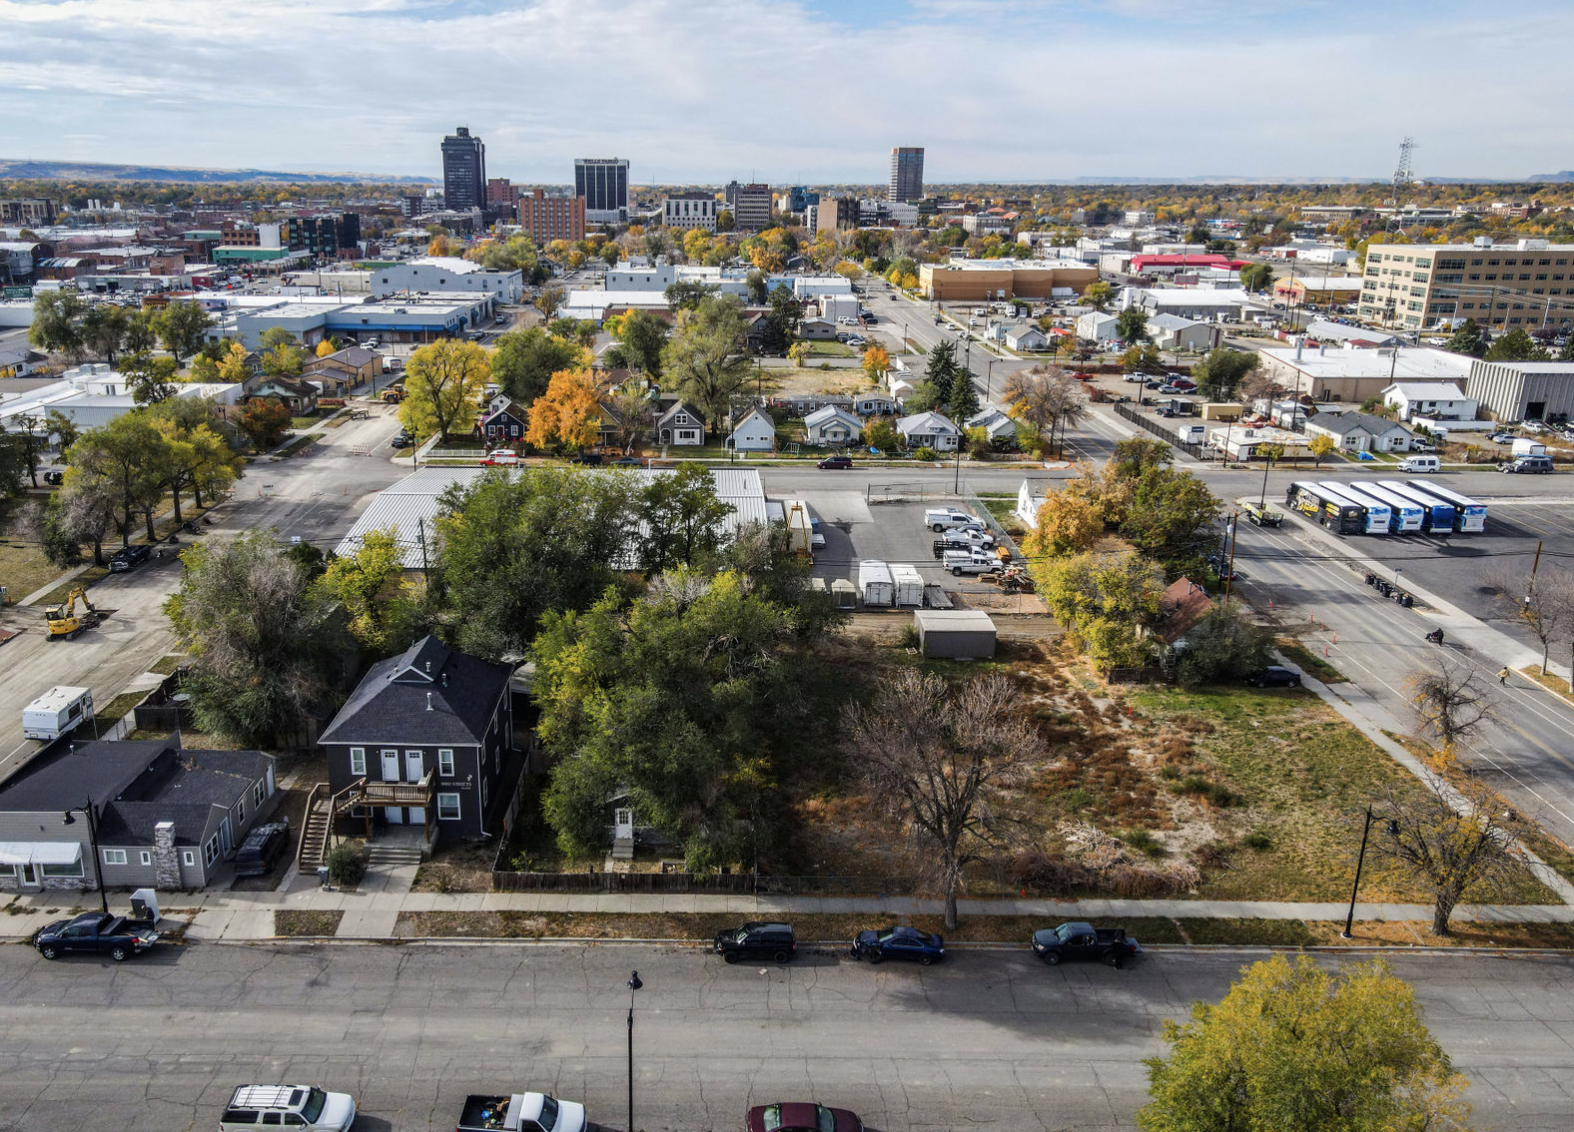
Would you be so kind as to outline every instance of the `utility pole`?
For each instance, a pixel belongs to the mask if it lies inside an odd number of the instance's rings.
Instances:
[[[422,558],[423,580],[429,584],[429,567],[426,542],[424,536],[424,517],[418,517],[418,535]]]

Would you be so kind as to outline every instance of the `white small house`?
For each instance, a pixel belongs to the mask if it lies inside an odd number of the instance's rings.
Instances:
[[[1346,451],[1405,452],[1410,450],[1413,435],[1401,424],[1367,414],[1352,411],[1342,412],[1322,412],[1306,420],[1303,432],[1307,438],[1323,435],[1331,436],[1339,448]]]
[[[964,424],[965,429],[983,428],[991,440],[1015,439],[1017,428],[1016,422],[998,409],[990,407],[982,410],[966,420]]]
[[[1028,530],[1036,529],[1038,513],[1046,499],[1046,484],[1041,481],[1036,482],[1025,479],[1019,487],[1015,515]]]
[[[836,324],[828,320],[820,318],[803,319],[799,324],[797,333],[799,338],[811,341],[834,340],[838,334]]]
[[[1439,420],[1472,421],[1477,417],[1478,400],[1465,396],[1457,384],[1446,382],[1396,382],[1382,390],[1383,404],[1397,409],[1401,420],[1409,421],[1418,416]]]
[[[828,405],[814,411],[804,418],[806,437],[809,443],[827,445],[846,445],[856,440],[862,432],[862,422],[854,415],[836,406]]]
[[[856,394],[853,403],[853,411],[861,417],[894,415],[899,407],[892,397],[879,393]]]
[[[1116,325],[1118,316],[1111,313],[1092,311],[1078,317],[1075,326],[1077,338],[1101,345],[1111,344],[1119,340],[1119,333]]]
[[[698,412],[680,400],[661,415],[656,424],[656,434],[659,444],[677,446],[699,446],[704,444],[704,421]]]
[[[926,447],[939,451],[954,451],[959,447],[960,431],[954,423],[938,412],[930,411],[899,418],[895,423],[895,427],[908,447],[913,449]]]
[[[1003,335],[1006,346],[1013,351],[1022,352],[1042,351],[1049,346],[1049,337],[1035,325],[1027,323],[1006,327]]]
[[[1155,345],[1162,350],[1182,350],[1203,351],[1216,347],[1222,335],[1220,329],[1216,325],[1171,314],[1161,314],[1150,317],[1147,323],[1147,328]]]
[[[761,408],[755,407],[746,414],[726,439],[725,444],[728,449],[739,453],[756,452],[773,452],[775,447],[775,428],[773,419]]]

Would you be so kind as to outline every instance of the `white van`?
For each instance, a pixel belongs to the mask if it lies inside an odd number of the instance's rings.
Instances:
[[[1440,471],[1441,465],[1440,457],[1433,455],[1410,455],[1402,459],[1398,467],[1401,472],[1412,473],[1435,473]]]

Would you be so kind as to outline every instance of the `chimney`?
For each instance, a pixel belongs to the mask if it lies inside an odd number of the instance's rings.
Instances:
[[[430,676],[432,668],[431,661],[427,660],[425,663],[425,670],[427,675]]]
[[[1297,340],[1295,358],[1296,362],[1301,362],[1303,351],[1305,340],[1304,336]]]
[[[426,710],[430,712],[433,710],[432,698],[432,694],[430,691],[426,693]]]

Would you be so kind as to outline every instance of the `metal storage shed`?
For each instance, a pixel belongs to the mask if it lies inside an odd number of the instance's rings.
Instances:
[[[967,658],[992,658],[995,652],[996,629],[989,615],[981,611],[948,611],[922,610],[914,612],[914,621],[919,637],[921,655],[926,657],[958,659]]]

